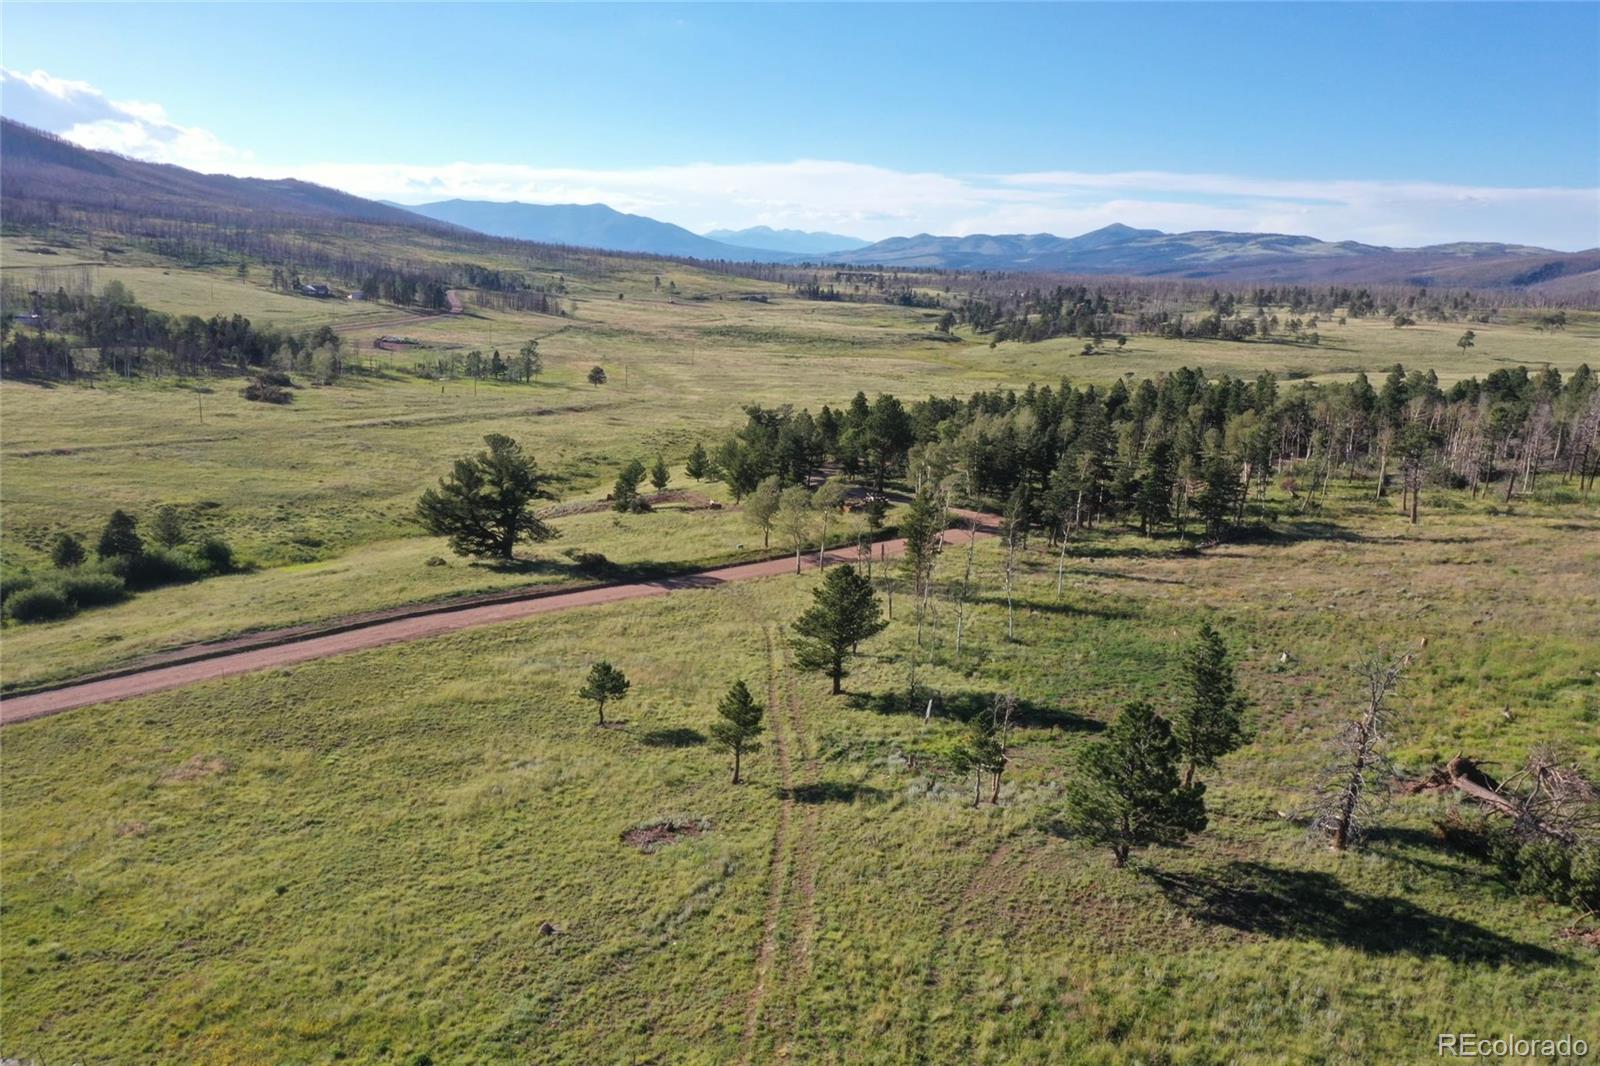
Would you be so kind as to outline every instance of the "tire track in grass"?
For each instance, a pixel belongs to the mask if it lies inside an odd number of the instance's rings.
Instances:
[[[991,849],[970,876],[957,897],[946,904],[930,953],[928,970],[924,980],[925,993],[919,1000],[920,1008],[917,1014],[918,1045],[927,1048],[930,1038],[930,998],[937,995],[945,985],[945,967],[951,934],[964,916],[969,916],[973,905],[985,891],[993,887],[995,874],[1011,855],[1014,848],[1009,840],[1002,840]]]
[[[790,958],[797,977],[809,973],[811,949],[816,931],[815,894],[817,867],[815,842],[821,804],[819,796],[806,803],[793,850],[799,896],[799,914]],[[783,657],[786,673],[784,680],[785,702],[788,718],[788,730],[794,746],[803,756],[803,788],[820,786],[821,777],[814,747],[808,740],[803,724],[796,678],[787,668],[790,664],[788,648],[784,648]],[[795,791],[791,788],[788,795],[793,799]]]
[[[775,713],[770,716],[770,728],[774,758],[780,776],[780,800],[769,868],[769,885],[763,923],[762,939],[756,955],[756,976],[746,1006],[741,1061],[750,1062],[759,1030],[763,1005],[773,978],[777,955],[779,923],[786,893],[790,863],[790,821],[794,804],[789,753],[782,717]],[[780,662],[772,625],[763,628],[767,654],[767,707],[776,709],[778,705],[780,678]]]

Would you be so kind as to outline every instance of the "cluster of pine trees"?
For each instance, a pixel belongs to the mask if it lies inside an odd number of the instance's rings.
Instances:
[[[1307,509],[1316,505],[1333,477],[1372,476],[1382,496],[1395,475],[1414,519],[1425,487],[1527,493],[1543,473],[1556,472],[1588,491],[1600,469],[1600,385],[1586,365],[1565,379],[1557,370],[1506,369],[1442,389],[1434,372],[1407,371],[1397,364],[1376,388],[1363,372],[1349,383],[1282,386],[1270,372],[1252,381],[1188,368],[1132,383],[1120,379],[1108,388],[1069,384],[975,393],[965,401],[934,397],[908,404],[891,395],[857,396],[840,411],[746,407],[746,423],[709,454],[706,466],[742,497],[767,478],[805,485],[829,463],[880,488],[891,476],[950,488],[974,503],[1007,501],[1022,529],[1044,528],[1053,537],[1109,519],[1131,521],[1147,532],[1196,524],[1213,537],[1244,520],[1250,492],[1262,493],[1275,478]]]
[[[101,367],[129,377],[152,371],[168,370],[186,374],[266,366],[281,351],[292,365],[298,365],[304,352],[339,348],[340,338],[328,325],[302,334],[256,327],[240,314],[203,318],[192,315],[171,315],[142,306],[119,282],[112,281],[101,295],[74,295],[61,288],[55,294],[31,294],[31,323],[23,326],[12,311],[3,318],[4,341],[0,351],[0,373],[12,378],[72,379],[85,368],[79,352],[96,349]]]

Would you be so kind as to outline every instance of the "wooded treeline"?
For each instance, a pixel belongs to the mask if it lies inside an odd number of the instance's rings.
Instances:
[[[1249,495],[1277,479],[1304,510],[1316,507],[1334,476],[1373,478],[1375,495],[1387,495],[1394,477],[1415,520],[1422,491],[1430,486],[1503,493],[1507,499],[1532,490],[1542,474],[1557,474],[1587,493],[1600,469],[1600,387],[1586,364],[1564,380],[1558,371],[1503,370],[1442,389],[1434,372],[1407,371],[1397,364],[1376,388],[1364,373],[1347,383],[1282,386],[1270,372],[1250,381],[1188,369],[1107,388],[1069,384],[975,393],[966,400],[935,397],[907,404],[893,395],[857,396],[841,410],[746,407],[746,422],[710,453],[710,465],[739,497],[774,475],[783,483],[808,483],[829,464],[882,488],[887,479],[903,477],[917,489],[933,484],[974,503],[1003,504],[1025,529],[1042,528],[1053,538],[1109,520],[1129,521],[1148,531],[1172,528],[1184,532],[1193,521],[1212,537],[1245,520]]]
[[[171,315],[138,305],[119,283],[111,282],[103,295],[72,295],[63,288],[52,294],[34,294],[30,301],[35,323],[20,326],[9,311],[3,316],[3,343],[0,347],[0,376],[69,381],[85,371],[84,351],[95,350],[100,368],[128,377],[155,372],[195,373],[262,368],[281,355],[287,370],[298,366],[304,353],[326,350],[338,354],[342,339],[327,324],[303,333],[259,328],[239,314],[211,316]]]

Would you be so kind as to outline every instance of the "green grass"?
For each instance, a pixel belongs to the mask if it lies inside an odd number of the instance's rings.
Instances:
[[[598,275],[568,277],[570,318],[491,312],[415,318],[395,328],[391,308],[270,293],[261,266],[242,281],[231,263],[195,270],[127,249],[105,266],[99,245],[82,237],[55,257],[28,252],[32,239],[0,240],[7,272],[29,282],[88,270],[94,286],[121,279],[137,298],[165,311],[240,312],[288,328],[338,324],[365,372],[330,387],[302,386],[289,407],[247,403],[239,394],[241,379],[94,381],[86,386],[0,382],[3,536],[0,558],[8,571],[43,568],[52,538],[64,530],[91,539],[115,506],[147,518],[162,504],[176,504],[205,532],[223,536],[263,572],[140,598],[114,613],[87,612],[40,635],[10,629],[0,677],[7,685],[104,665],[163,645],[505,584],[463,564],[423,571],[422,562],[445,551],[410,521],[416,496],[489,432],[506,432],[524,442],[565,496],[599,495],[626,460],[663,454],[680,462],[696,439],[715,441],[748,403],[841,404],[857,390],[915,397],[1069,379],[1100,382],[1195,364],[1213,372],[1345,377],[1361,366],[1374,375],[1395,361],[1436,368],[1445,381],[1519,363],[1571,369],[1594,352],[1600,316],[1579,314],[1564,333],[1537,333],[1527,326],[1479,326],[1476,349],[1454,349],[1457,326],[1422,325],[1399,331],[1379,320],[1322,323],[1323,345],[1184,343],[1135,336],[1122,354],[1082,357],[1074,339],[998,346],[964,335],[957,344],[927,340],[931,312],[885,305],[807,302],[790,298],[781,286],[669,267],[657,292],[650,264],[608,259]],[[535,385],[426,381],[404,371],[451,348],[514,351],[529,337],[540,337],[549,370]],[[567,541],[633,562],[650,546],[627,524],[579,529]],[[673,562],[701,549],[716,558],[737,533],[679,540],[671,529]],[[398,331],[430,346],[417,353],[378,353],[371,342]],[[593,389],[583,377],[595,363],[608,367],[612,384]],[[422,239],[412,255],[448,256]],[[743,292],[767,292],[769,304],[738,300]]]
[[[151,590],[114,607],[86,611],[64,622],[10,627],[6,632],[5,684],[15,687],[84,674],[179,645],[461,595],[646,576],[659,569],[711,565],[762,556],[760,533],[752,533],[736,510],[690,510],[668,504],[647,515],[581,514],[551,520],[560,537],[524,551],[518,565],[507,568],[471,562],[450,554],[440,539],[415,537],[369,542],[336,557],[254,570],[200,582]],[[580,570],[566,552],[599,549],[614,566],[597,575]],[[840,539],[837,524],[829,539]],[[715,494],[717,486],[698,486]]]
[[[922,680],[959,708],[1011,689],[1026,709],[1000,807],[971,810],[966,786],[908,771],[902,755],[927,735],[904,695],[911,632],[904,615],[865,648],[844,700],[783,664],[781,626],[803,606],[816,578],[780,578],[556,615],[252,675],[7,727],[0,748],[0,984],[6,998],[0,1056],[43,1061],[381,1062],[812,1061],[1374,1062],[1431,1058],[1437,1031],[1594,1036],[1600,955],[1561,934],[1577,917],[1565,908],[1512,894],[1475,861],[1442,849],[1430,831],[1447,798],[1398,798],[1366,851],[1337,858],[1310,843],[1292,815],[1355,696],[1347,667],[1375,646],[1419,653],[1399,699],[1396,756],[1411,770],[1464,751],[1507,768],[1548,740],[1599,763],[1600,512],[1552,479],[1510,516],[1488,502],[1429,491],[1417,528],[1358,485],[1339,488],[1327,512],[1300,519],[1279,499],[1274,533],[1186,556],[1172,543],[1110,529],[1074,544],[1058,598],[1053,554],[1029,552],[1018,596],[1018,641],[1008,643],[995,548],[979,549],[984,591],[957,659],[940,604]],[[0,385],[5,567],[38,569],[55,532],[94,533],[110,509],[178,504],[201,531],[225,535],[256,568],[37,627],[6,626],[0,676],[8,686],[95,669],[178,643],[473,591],[577,579],[561,549],[593,549],[628,567],[748,556],[756,541],[735,511],[568,516],[528,570],[468,566],[409,522],[416,495],[491,430],[523,440],[567,499],[598,499],[626,459],[682,456],[730,427],[744,403],[840,404],[859,389],[908,397],[1203,366],[1208,372],[1331,379],[1400,362],[1454,379],[1513,365],[1592,363],[1600,316],[1578,315],[1564,334],[1476,324],[1478,347],[1454,349],[1462,326],[1321,325],[1322,346],[1132,341],[1124,353],[1081,358],[1079,340],[1027,345],[929,341],[927,311],[793,300],[778,286],[669,267],[612,259],[568,280],[571,319],[477,311],[383,327],[395,310],[284,297],[222,264],[194,271],[129,250],[108,266],[94,241],[45,257],[0,240],[7,275],[91,269],[163,311],[234,312],[291,329],[337,323],[370,370],[280,408],[245,403],[236,379]],[[1228,635],[1257,718],[1257,739],[1210,779],[1211,828],[1186,847],[1144,853],[1128,871],[1050,829],[1069,755],[1129,698],[1172,701],[1177,651],[1205,616]],[[373,353],[375,336],[397,331],[441,351],[541,341],[549,372],[534,386],[428,382],[404,372],[414,357]],[[719,694],[738,676],[770,704],[767,745],[732,789],[727,759],[704,744]],[[598,730],[573,692],[600,656],[634,679],[619,729]],[[619,839],[628,828],[666,816],[708,821],[710,831],[645,855]],[[394,254],[449,260],[454,251],[422,237]],[[595,363],[612,374],[605,389],[582,381]],[[493,261],[549,280],[548,265]]]
[[[983,589],[960,661],[950,645],[946,605],[925,680],[950,698],[1014,689],[1028,714],[999,808],[970,809],[967,788],[908,772],[897,755],[924,733],[902,702],[910,629],[903,607],[846,683],[862,700],[828,698],[824,678],[792,675],[766,642],[806,599],[815,578],[780,578],[476,630],[7,727],[0,871],[8,890],[0,935],[7,1000],[5,1054],[42,1060],[419,1061],[617,1061],[920,1061],[1299,1062],[1410,1061],[1432,1056],[1436,1031],[1583,1035],[1600,994],[1600,955],[1559,935],[1575,916],[1558,906],[1512,895],[1474,861],[1441,849],[1428,829],[1448,799],[1398,798],[1367,850],[1338,858],[1311,844],[1292,820],[1325,741],[1357,701],[1346,668],[1365,649],[1382,644],[1420,656],[1400,693],[1397,756],[1410,769],[1462,750],[1509,765],[1546,739],[1600,760],[1593,650],[1600,642],[1595,508],[1531,501],[1512,516],[1443,495],[1418,528],[1353,486],[1312,522],[1283,519],[1278,536],[1187,557],[1133,533],[1094,534],[1068,554],[1065,594],[1056,598],[1054,556],[1030,552],[1019,594],[1018,642],[1006,643],[995,548],[979,550]],[[1130,697],[1171,701],[1177,650],[1204,615],[1215,619],[1236,651],[1259,737],[1210,779],[1211,829],[1183,849],[1154,849],[1120,872],[1099,852],[1047,832],[1069,752]],[[799,798],[786,809],[773,744],[749,763],[749,784],[729,788],[727,759],[703,744],[718,694],[736,676],[771,700]],[[634,679],[620,729],[600,730],[573,694],[588,663],[604,655]],[[644,855],[618,839],[630,825],[670,815],[710,820],[706,834]],[[744,1028],[768,917],[773,951],[750,1042]]]

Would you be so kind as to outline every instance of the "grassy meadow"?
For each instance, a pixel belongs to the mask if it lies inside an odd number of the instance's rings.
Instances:
[[[1571,933],[1583,916],[1510,890],[1485,864],[1443,846],[1433,825],[1454,803],[1437,795],[1396,796],[1365,849],[1338,857],[1309,841],[1301,813],[1330,739],[1360,702],[1350,666],[1373,648],[1417,655],[1397,698],[1396,758],[1412,773],[1464,751],[1508,768],[1544,741],[1600,764],[1600,508],[1550,476],[1512,507],[1429,489],[1415,527],[1368,483],[1336,483],[1324,509],[1305,517],[1274,489],[1272,526],[1203,552],[1115,528],[1083,535],[1059,564],[1041,542],[1025,552],[1011,642],[996,546],[977,547],[980,591],[957,657],[949,603],[936,602],[931,654],[919,677],[945,704],[928,725],[904,697],[913,636],[900,595],[892,627],[863,646],[843,698],[789,664],[785,631],[819,579],[783,577],[553,615],[249,675],[8,726],[1,735],[0,1058],[38,1062],[889,1062],[1338,1063],[1433,1059],[1436,1032],[1600,1037],[1600,953]],[[1212,372],[1328,381],[1402,362],[1450,381],[1507,367],[1597,363],[1600,315],[1576,313],[1565,332],[1539,333],[1514,313],[1459,351],[1460,326],[1324,321],[1321,345],[1130,340],[1125,352],[1084,357],[1070,338],[1031,345],[931,339],[936,313],[890,306],[798,301],[776,285],[662,265],[612,259],[567,277],[569,318],[483,310],[443,317],[269,292],[263,276],[64,246],[49,257],[3,237],[4,270],[33,283],[51,270],[92,272],[159,310],[243,314],[289,328],[335,325],[362,371],[327,387],[301,382],[285,408],[243,401],[236,378],[0,382],[0,560],[9,572],[43,569],[55,533],[92,536],[115,506],[147,518],[164,503],[236,546],[246,570],[0,634],[0,681],[9,688],[63,678],[188,642],[471,592],[586,580],[563,551],[593,550],[634,571],[749,558],[760,546],[735,507],[556,517],[561,535],[510,570],[467,564],[411,522],[415,498],[490,431],[513,435],[535,456],[565,503],[600,500],[627,459],[666,457],[674,484],[728,504],[724,488],[686,479],[682,459],[735,424],[745,403],[843,404],[857,391],[914,397],[1066,379],[1098,383],[1196,365]],[[1127,869],[1055,829],[1066,763],[1128,699],[1174,700],[1179,652],[1204,618],[1225,633],[1253,708],[1256,739],[1207,777],[1210,828],[1181,847],[1140,852]],[[933,778],[906,756],[1000,690],[1018,695],[1022,720],[998,805],[972,805],[971,782]],[[718,697],[738,677],[767,705],[767,733],[738,788],[708,739]],[[412,362],[474,348],[510,352],[538,337],[547,371],[532,385],[420,378]],[[603,730],[575,691],[597,658],[611,659],[634,683]],[[624,835],[666,819],[688,830],[648,851]],[[418,352],[376,352],[382,334],[416,337]],[[963,549],[949,548],[936,574],[955,578]]]
[[[49,544],[63,530],[91,539],[113,507],[147,518],[162,504],[177,505],[195,530],[227,538],[254,573],[146,594],[131,603],[8,634],[0,680],[7,688],[94,669],[168,646],[435,597],[572,577],[561,551],[579,546],[628,564],[726,559],[750,538],[735,515],[699,516],[665,532],[656,520],[561,522],[565,537],[537,551],[537,572],[495,572],[459,563],[428,569],[427,560],[449,554],[411,521],[416,497],[489,432],[506,432],[525,444],[564,499],[599,498],[623,462],[635,457],[680,463],[696,440],[715,441],[749,404],[842,405],[856,392],[963,395],[979,388],[1150,375],[1184,364],[1248,377],[1269,369],[1283,378],[1335,379],[1364,368],[1373,377],[1394,362],[1435,368],[1444,382],[1513,365],[1575,367],[1600,350],[1600,315],[1576,315],[1567,331],[1544,333],[1525,325],[1477,325],[1478,345],[1464,353],[1453,346],[1459,327],[1427,324],[1400,330],[1374,319],[1321,323],[1321,345],[1169,341],[1135,336],[1120,353],[1083,357],[1075,339],[997,346],[959,331],[954,341],[930,339],[935,313],[892,306],[804,301],[788,297],[779,285],[621,259],[566,282],[570,317],[500,312],[469,306],[461,316],[418,316],[367,303],[272,293],[259,266],[242,279],[233,268],[192,269],[124,249],[109,266],[88,242],[41,256],[31,241],[0,239],[6,275],[42,287],[86,272],[95,289],[117,279],[157,310],[206,314],[232,312],[289,329],[332,324],[344,336],[347,361],[364,369],[328,387],[302,382],[288,406],[249,403],[237,378],[119,380],[102,376],[80,385],[0,381],[0,454],[4,534],[0,561],[9,572],[45,569]],[[416,363],[472,349],[513,353],[529,338],[539,338],[547,370],[534,384],[432,380],[410,373]],[[378,351],[372,343],[386,333],[416,338],[424,347],[408,352]],[[598,389],[584,380],[591,366],[605,366],[611,381]],[[678,474],[675,485],[717,493]]]
[[[866,647],[842,699],[788,666],[782,631],[817,578],[780,578],[553,616],[249,676],[10,727],[5,731],[6,1053],[42,1061],[833,1061],[1376,1062],[1428,1058],[1435,1032],[1594,1033],[1600,955],[1564,935],[1571,911],[1511,893],[1481,863],[1442,848],[1430,828],[1449,800],[1398,797],[1366,850],[1337,858],[1310,842],[1296,816],[1328,739],[1358,701],[1347,667],[1362,649],[1383,645],[1419,655],[1398,697],[1397,757],[1412,771],[1462,750],[1512,761],[1545,739],[1600,759],[1599,592],[1600,516],[1562,501],[1526,503],[1514,517],[1462,500],[1430,512],[1419,528],[1350,485],[1313,524],[1285,516],[1277,534],[1193,556],[1131,533],[1094,535],[1073,548],[1058,598],[1053,554],[1030,551],[1019,588],[1016,643],[1007,642],[996,548],[979,546],[980,597],[958,660],[944,605],[926,678],[953,711],[1003,688],[1017,692],[1023,720],[999,805],[972,809],[970,783],[930,779],[903,759],[932,730],[904,705],[906,617]],[[1128,698],[1171,701],[1177,650],[1203,616],[1224,629],[1254,708],[1257,739],[1210,775],[1211,828],[1180,849],[1154,849],[1117,871],[1106,854],[1052,832],[1063,763]],[[737,789],[706,738],[718,693],[739,676],[768,704],[768,736]],[[587,663],[604,654],[635,684],[603,730],[573,693]],[[648,853],[621,839],[628,829],[668,817],[704,830]],[[939,570],[953,577],[962,550],[949,549]]]

